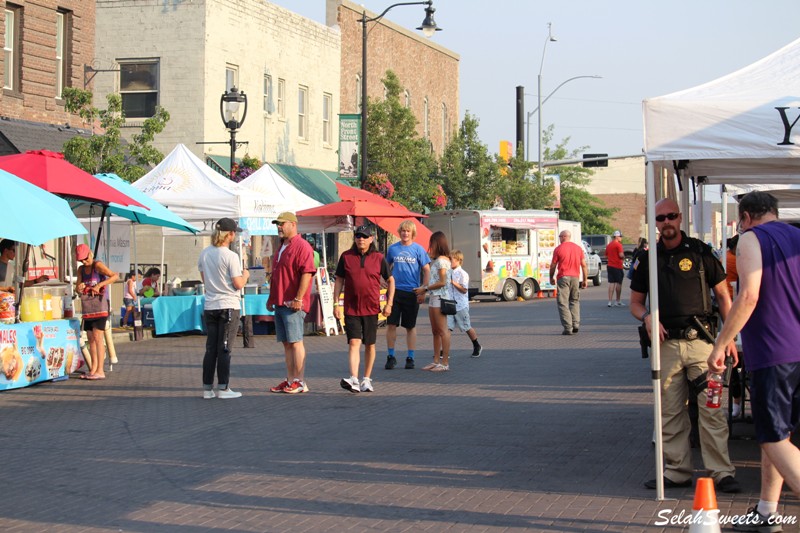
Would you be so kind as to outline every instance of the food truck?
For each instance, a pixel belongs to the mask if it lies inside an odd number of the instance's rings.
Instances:
[[[559,221],[557,212],[540,210],[514,210],[493,209],[489,210],[451,210],[431,213],[424,223],[431,231],[442,231],[447,237],[451,249],[460,249],[464,255],[463,267],[470,275],[469,294],[493,294],[507,301],[515,300],[519,297],[527,300],[536,296],[539,291],[546,292],[556,289],[549,277],[549,268],[554,249],[558,245]],[[580,223],[570,223],[574,241],[580,243]]]

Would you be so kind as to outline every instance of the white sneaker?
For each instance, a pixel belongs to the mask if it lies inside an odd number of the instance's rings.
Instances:
[[[206,399],[214,399],[216,396],[214,391],[212,390],[204,390],[203,393],[203,398]]]
[[[616,307],[623,307],[626,305],[623,302],[619,301],[618,300],[615,304]]]
[[[363,392],[374,392],[374,388],[373,387],[371,378],[367,377],[364,377],[361,383],[360,387],[360,391]]]
[[[242,397],[242,393],[233,391],[232,389],[228,388],[217,392],[217,397],[221,399],[230,399]]]
[[[731,414],[732,418],[736,418],[740,416],[742,411],[741,406],[740,404],[735,403],[734,402],[732,406],[732,410]]]
[[[354,393],[360,393],[360,386],[359,381],[357,377],[354,376],[350,378],[343,378],[340,382],[341,387]]]
[[[607,305],[608,308],[609,306],[609,308],[613,306],[613,302],[611,301],[609,301]]]

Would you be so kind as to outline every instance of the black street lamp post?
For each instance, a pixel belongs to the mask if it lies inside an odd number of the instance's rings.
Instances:
[[[422,23],[417,29],[422,31],[424,36],[429,38],[437,31],[442,31],[437,27],[434,17],[435,8],[432,7],[433,0],[424,0],[426,1],[394,3],[377,16],[373,18],[368,18],[365,9],[362,13],[362,17],[359,21],[362,25],[362,51],[361,106],[361,168],[360,179],[361,189],[365,185],[368,173],[367,168],[367,46],[367,23],[378,21],[392,9],[398,6],[425,5],[425,18]]]
[[[244,92],[239,91],[235,86],[223,94],[220,101],[220,111],[223,122],[230,133],[230,178],[233,179],[233,169],[235,162],[235,154],[237,146],[236,137],[236,132],[243,124],[245,120],[247,112],[247,98]],[[242,107],[241,119],[238,118],[240,107]]]

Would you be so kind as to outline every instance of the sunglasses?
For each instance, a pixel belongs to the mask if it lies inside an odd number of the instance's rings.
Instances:
[[[366,239],[371,237],[370,235],[360,234],[360,233],[355,235],[355,238]]]
[[[677,219],[680,215],[680,213],[672,212],[673,213],[669,213],[655,216],[655,220],[658,222],[663,222],[668,219],[668,220],[672,221]]]

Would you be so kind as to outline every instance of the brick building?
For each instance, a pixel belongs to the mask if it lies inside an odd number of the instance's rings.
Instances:
[[[432,39],[425,38],[420,32],[397,25],[385,18],[368,24],[367,59],[367,98],[382,98],[384,91],[381,81],[388,69],[395,72],[406,91],[403,97],[418,121],[417,131],[419,135],[430,140],[434,152],[440,155],[452,134],[459,127],[459,55],[439,45]],[[360,113],[362,56],[362,25],[360,21],[365,11],[361,6],[348,0],[326,0],[326,21],[329,26],[339,26],[341,33],[341,76],[340,113]],[[413,6],[419,13],[420,22],[424,16],[424,6]],[[376,13],[366,11],[367,18],[377,17]]]
[[[94,59],[95,19],[95,0],[18,0],[4,3],[1,29],[5,52],[2,57],[3,87],[0,97],[0,155],[35,149],[61,150],[64,142],[79,132],[80,120],[65,110],[62,95],[63,87],[84,87],[84,65],[90,65]]]

